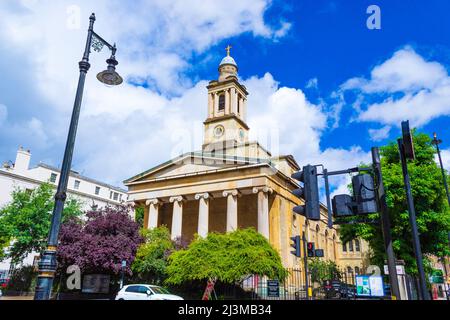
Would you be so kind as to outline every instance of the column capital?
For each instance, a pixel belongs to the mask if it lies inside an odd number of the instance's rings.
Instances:
[[[259,192],[268,193],[272,194],[273,193],[273,189],[272,189],[268,187],[254,187],[253,189],[253,193],[256,194],[261,193]]]
[[[203,200],[208,200],[212,198],[213,198],[211,194],[207,193],[198,193],[200,194],[196,194],[195,197],[196,200],[205,199]]]
[[[234,196],[232,197],[237,197],[241,195],[242,194],[238,191],[240,190],[235,189],[233,190],[227,190],[223,192],[223,197]]]
[[[186,199],[182,196],[174,196],[176,197],[171,197],[169,201],[170,203],[179,202],[184,202],[185,200]]]
[[[162,205],[162,202],[158,199],[151,199],[146,201],[146,206],[155,205],[153,206],[158,206]]]

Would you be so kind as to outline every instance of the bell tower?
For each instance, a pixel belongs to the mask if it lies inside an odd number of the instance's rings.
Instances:
[[[204,124],[205,126],[203,150],[206,152],[225,153],[228,148],[247,143],[249,138],[249,128],[246,123],[247,111],[247,101],[248,93],[246,87],[238,82],[238,66],[235,61],[230,55],[231,46],[226,47],[227,55],[222,61],[219,66],[219,76],[218,80],[210,81],[208,88],[208,117]]]

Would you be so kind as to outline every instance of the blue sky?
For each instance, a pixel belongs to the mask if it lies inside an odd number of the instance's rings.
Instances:
[[[4,0],[0,5],[0,50],[3,56],[0,66],[0,161],[13,160],[19,144],[32,150],[34,163],[41,161],[58,166],[61,161],[77,78],[77,63],[82,53],[88,17],[93,10],[97,13],[96,31],[109,40],[118,42],[119,70],[128,82],[119,89],[106,88],[95,82],[95,74],[103,68],[107,53],[93,54],[74,158],[74,169],[92,177],[119,185],[124,180],[178,155],[201,146],[202,122],[206,116],[206,83],[217,78],[217,67],[229,43],[233,46],[232,53],[240,68],[239,76],[250,90],[248,122],[258,141],[267,134],[280,136],[277,146],[266,146],[284,154],[293,154],[301,165],[320,162],[332,169],[342,169],[370,160],[370,147],[383,144],[399,135],[400,122],[408,119],[421,130],[431,135],[435,130],[442,138],[446,164],[450,168],[450,79],[448,75],[450,63],[450,21],[446,15],[450,8],[450,3],[438,0],[334,1],[321,0],[273,1],[163,1],[159,0],[99,1],[92,5],[88,0],[64,1],[34,0],[20,1]],[[366,26],[368,6],[374,4],[381,8],[382,30],[369,30]],[[344,189],[348,180],[333,181],[334,189]]]

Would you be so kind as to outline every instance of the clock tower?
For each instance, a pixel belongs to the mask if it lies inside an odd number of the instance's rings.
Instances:
[[[227,46],[227,55],[222,61],[219,66],[219,76],[218,80],[210,81],[208,88],[208,117],[204,124],[205,126],[203,151],[207,153],[221,153],[228,154],[230,150],[246,144],[249,138],[249,128],[246,123],[247,111],[247,101],[248,93],[245,86],[238,82],[238,66],[235,61],[230,55],[231,46]]]

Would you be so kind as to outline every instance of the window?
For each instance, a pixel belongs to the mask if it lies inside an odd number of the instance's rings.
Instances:
[[[352,267],[348,266],[347,268],[347,272],[349,273],[353,273],[353,271]]]
[[[343,249],[342,247],[343,252],[347,252],[347,244],[345,243],[343,243]]]
[[[349,251],[352,252],[354,251],[353,242],[354,241],[350,241],[349,244]]]
[[[113,197],[113,193],[114,192],[110,191],[110,197],[108,198],[112,199]]]
[[[129,287],[124,291],[134,293],[139,293],[140,291],[140,286],[131,286]]]
[[[357,238],[355,241],[355,248],[356,252],[360,252],[361,251],[360,246],[360,242]]]
[[[114,201],[118,201],[119,194],[118,193],[114,193],[114,199],[113,197]]]
[[[359,267],[355,267],[355,272],[358,276],[360,273],[360,268]]]
[[[74,189],[77,190],[80,188],[80,184],[81,182],[77,180],[75,180],[74,185]]]
[[[57,174],[53,173],[52,173],[50,178],[50,182],[52,183],[56,183],[57,178]]]
[[[223,94],[219,96],[219,112],[226,110],[225,109],[225,95]]]
[[[143,286],[139,286],[139,290],[138,293],[143,294],[147,294],[147,291],[150,291],[147,287]]]
[[[95,190],[95,194],[97,195],[101,194],[100,193],[101,188],[97,186]]]

